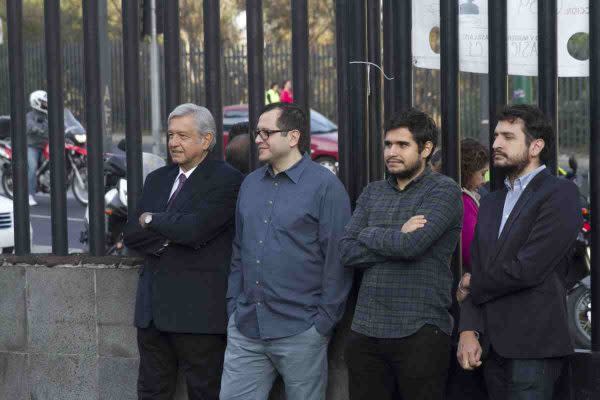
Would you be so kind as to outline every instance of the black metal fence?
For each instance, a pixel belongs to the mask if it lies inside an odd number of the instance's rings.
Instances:
[[[585,150],[589,143],[589,78],[559,78],[558,118],[560,146],[570,150]],[[314,108],[337,123],[336,90],[336,54],[335,45],[311,46],[309,63],[311,82],[310,105]],[[487,119],[487,99],[483,98],[486,94],[488,82],[487,75],[461,72],[459,85],[461,134],[465,137],[482,138],[488,130]],[[245,46],[223,48],[221,77],[223,105],[248,103],[247,74],[247,51]],[[84,107],[83,43],[65,43],[63,47],[64,105],[71,109],[78,118],[85,122]],[[181,93],[184,100],[201,103],[205,97],[203,49],[181,50]],[[122,42],[110,42],[111,72],[112,130],[119,133],[125,131],[125,104]],[[440,104],[440,71],[413,68],[414,103],[433,115],[439,123],[441,117]],[[265,87],[272,82],[281,82],[292,77],[291,46],[266,46],[264,53]],[[24,71],[26,93],[45,87],[45,59],[44,42],[26,44],[24,48],[25,67]],[[149,130],[151,125],[150,82],[150,48],[148,43],[141,43],[140,75],[142,118],[142,129]],[[8,73],[8,51],[6,46],[0,46],[0,115],[10,114],[10,107]],[[531,82],[532,96],[534,102],[537,95],[537,78],[529,78]],[[164,63],[160,61],[162,78],[164,76]],[[164,55],[162,45],[159,52],[161,60]],[[164,79],[160,79],[162,88],[164,94]]]

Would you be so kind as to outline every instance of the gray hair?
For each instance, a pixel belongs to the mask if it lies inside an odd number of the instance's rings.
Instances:
[[[195,121],[197,130],[198,133],[203,136],[208,133],[212,133],[212,140],[209,147],[209,151],[212,151],[216,144],[216,125],[213,117],[211,113],[207,108],[191,103],[186,103],[178,106],[169,114],[168,123],[174,118],[188,116],[192,116]]]

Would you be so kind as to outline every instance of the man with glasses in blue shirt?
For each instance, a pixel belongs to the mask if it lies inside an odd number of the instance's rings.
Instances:
[[[349,199],[341,183],[334,174],[311,160],[308,155],[310,140],[306,113],[295,104],[276,103],[267,106],[261,115],[253,136],[258,149],[258,159],[266,165],[249,174],[242,185],[236,211],[236,229],[227,297],[229,319],[228,338],[221,389],[221,400],[266,399],[278,373],[282,376],[288,400],[316,400],[325,398],[327,379],[327,348],[334,326],[342,317],[353,274],[341,265],[338,244],[351,215]]]

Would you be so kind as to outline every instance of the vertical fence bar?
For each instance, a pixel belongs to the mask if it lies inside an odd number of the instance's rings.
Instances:
[[[7,0],[8,53],[9,59],[10,97],[11,130],[13,157],[12,162],[13,181],[15,246],[15,254],[24,255],[30,253],[30,223],[28,201],[27,168],[27,139],[25,133],[25,103],[23,41],[23,27],[22,0]]]
[[[460,162],[459,154],[460,146],[459,123],[459,64],[458,25],[458,0],[440,0],[441,42],[441,97],[443,169],[446,175],[460,182]]]
[[[216,124],[217,136],[216,148],[212,151],[212,157],[219,159],[223,159],[223,109],[221,87],[221,60],[222,56],[221,51],[220,24],[220,0],[204,0],[203,4],[204,44],[204,58],[205,68],[204,72],[205,82],[206,105],[213,115]]]
[[[590,79],[589,83],[590,93],[590,148],[589,152],[590,166],[589,172],[590,176],[590,200],[592,233],[591,238],[591,299],[593,316],[592,321],[592,351],[600,353],[600,214],[597,210],[600,210],[600,160],[598,156],[600,152],[600,27],[598,23],[600,19],[600,3],[596,1],[590,1],[589,7],[590,45]]]
[[[355,186],[353,192],[349,194],[353,205],[357,199],[359,194],[369,181],[368,149],[367,98],[367,69],[364,64],[350,64],[348,75],[349,99],[353,99],[349,103],[349,119],[350,125],[348,135],[352,142],[352,174]],[[367,56],[366,41],[366,5],[364,1],[359,1],[348,8],[348,25],[350,26],[347,45],[350,61],[365,61]]]
[[[249,111],[249,125],[250,131],[256,128],[257,122],[264,105],[264,49],[263,26],[263,13],[262,0],[246,0],[247,30],[247,54]],[[254,170],[258,164],[256,146],[253,140],[250,140],[250,144],[249,148],[250,154],[250,171]]]
[[[165,121],[169,114],[175,107],[181,103],[181,64],[180,41],[179,14],[179,0],[162,0],[164,13],[164,68],[165,74],[164,78],[165,86]],[[171,161],[169,151],[167,151],[168,160]]]
[[[104,211],[103,155],[103,106],[101,90],[99,30],[99,10],[95,1],[89,0],[83,0],[84,36],[84,51],[85,89],[88,141],[88,174],[90,238],[89,236],[90,253],[95,256],[103,255],[105,251],[104,241],[104,230],[105,226]]]
[[[307,132],[310,132],[310,104],[309,97],[310,93],[309,76],[310,72],[309,67],[309,43],[308,20],[308,0],[291,0],[292,31],[292,69],[294,98],[294,102],[306,111],[308,118],[308,123]],[[305,150],[310,152],[310,147]]]
[[[47,80],[48,88],[48,113],[51,180],[51,210],[52,250],[53,254],[62,255],[68,255],[67,212],[65,165],[64,112],[63,108],[62,79],[62,59],[60,25],[60,0],[44,0],[44,7]]]
[[[137,1],[122,0],[123,51],[124,86],[125,96],[125,121],[127,165],[128,219],[135,219],[137,204],[142,192],[143,180],[142,152],[140,83],[139,76],[140,72],[139,19],[139,7]]]
[[[349,194],[355,192],[351,167],[352,150],[350,137],[349,108],[349,92],[348,88],[349,66],[349,56],[348,47],[349,33],[347,9],[349,6],[349,0],[335,0],[336,32],[336,43],[337,55],[336,59],[337,77],[337,99],[338,121],[338,142],[339,164],[339,176]]]
[[[555,143],[550,161],[548,167],[552,173],[557,174],[558,154],[558,144],[557,103],[558,81],[557,50],[557,0],[538,1],[538,77],[539,92],[538,97],[539,106],[546,116],[551,119],[551,122],[554,129]]]
[[[395,60],[394,53],[394,34],[395,20],[393,12],[394,8],[395,0],[383,0],[383,67],[386,74],[393,76],[395,72],[394,67]],[[390,80],[384,79],[384,120],[387,120],[391,115],[395,109],[395,80]]]
[[[459,45],[458,0],[440,0],[440,20],[441,68],[440,72],[441,78],[441,108],[442,130],[442,167],[445,174],[455,180],[460,186],[460,153],[459,98]],[[452,261],[453,285],[452,293],[455,293],[458,281],[462,273],[460,243],[454,253]],[[453,295],[452,314],[456,317],[459,312],[459,307]]]
[[[393,25],[395,30],[394,35],[394,41],[395,45],[394,54],[395,59],[394,64],[394,80],[396,101],[395,106],[397,111],[402,111],[412,107],[412,91],[413,87],[412,74],[412,13],[411,0],[395,0],[393,9],[394,19]]]
[[[497,124],[497,115],[508,102],[508,83],[507,60],[507,0],[495,0],[488,3],[489,70],[489,138],[490,160],[490,181],[491,189],[495,190],[502,187],[503,177],[494,170],[493,166],[493,160],[492,147],[494,139],[493,134]]]
[[[373,181],[382,179],[384,175],[383,148],[382,129],[382,72],[379,70],[370,66],[369,71],[368,101],[369,145],[369,180]],[[368,61],[381,66],[381,4],[379,0],[368,0],[367,5],[367,27]]]

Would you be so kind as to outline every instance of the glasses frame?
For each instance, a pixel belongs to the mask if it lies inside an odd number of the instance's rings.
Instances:
[[[291,131],[287,130],[277,130],[259,129],[255,129],[252,133],[253,140],[257,140],[255,139],[260,136],[260,137],[263,141],[267,141],[270,137],[272,135],[278,133],[286,133],[286,134]]]

